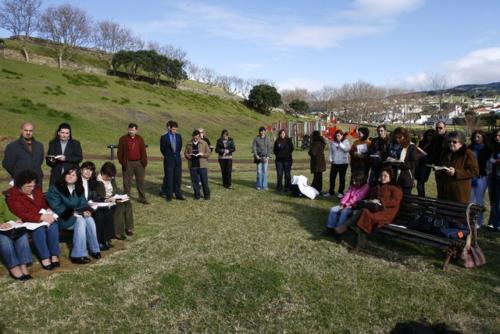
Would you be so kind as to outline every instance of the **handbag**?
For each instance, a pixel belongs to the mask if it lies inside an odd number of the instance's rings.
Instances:
[[[466,240],[466,244],[462,251],[461,258],[466,268],[472,268],[486,264],[486,260],[484,254],[478,244],[477,239],[477,229],[472,230],[469,219],[469,214],[470,208],[472,204],[469,204],[467,208],[466,218],[468,226],[470,231],[474,233],[474,245],[472,239],[472,233],[469,233]]]

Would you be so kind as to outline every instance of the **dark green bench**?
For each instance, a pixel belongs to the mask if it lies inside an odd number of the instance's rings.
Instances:
[[[466,243],[466,238],[456,239],[452,239],[442,236],[426,233],[409,226],[409,222],[415,223],[417,216],[422,215],[426,217],[433,217],[442,218],[448,221],[461,224],[468,228],[467,217],[469,214],[470,232],[473,239],[476,235],[476,223],[483,208],[476,204],[469,205],[455,202],[439,200],[433,198],[421,197],[413,195],[405,195],[402,201],[399,212],[393,222],[379,229],[375,232],[419,244],[423,244],[440,249],[447,255],[443,265],[443,270],[447,270],[449,262],[453,259],[459,257]],[[357,248],[363,247],[365,242],[364,238],[358,238]],[[475,244],[474,238],[471,244]]]

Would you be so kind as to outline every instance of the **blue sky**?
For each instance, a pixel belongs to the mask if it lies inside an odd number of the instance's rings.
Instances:
[[[71,4],[86,10],[95,21],[111,19],[128,27],[145,40],[156,41],[161,44],[172,44],[187,51],[189,59],[197,65],[211,68],[219,73],[247,78],[263,78],[271,80],[281,88],[301,87],[313,90],[326,86],[339,86],[344,83],[364,80],[377,85],[394,86],[421,89],[427,86],[432,76],[444,75],[450,84],[500,82],[500,0],[461,1],[457,0],[365,0],[307,1],[260,0],[206,1],[146,0],[141,1],[97,0],[72,0]],[[67,1],[43,0],[43,6],[63,4]]]

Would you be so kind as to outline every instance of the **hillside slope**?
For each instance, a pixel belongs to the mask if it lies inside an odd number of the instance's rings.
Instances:
[[[165,123],[170,119],[178,120],[180,133],[186,138],[190,137],[191,131],[196,127],[207,128],[210,138],[214,139],[219,136],[221,130],[226,127],[239,145],[238,156],[248,157],[251,139],[256,134],[258,127],[286,117],[282,114],[266,116],[257,113],[235,100],[163,87],[155,87],[145,83],[134,82],[113,77],[89,74],[67,70],[62,70],[5,59],[0,59],[0,86],[2,90],[0,97],[0,136],[3,138],[1,150],[7,141],[18,135],[19,124],[31,119],[36,125],[36,136],[45,144],[54,134],[57,125],[63,121],[67,121],[72,125],[74,136],[82,142],[84,153],[99,154],[107,154],[107,144],[116,143],[119,136],[124,133],[129,122],[138,122],[140,132],[145,138],[150,147],[149,152],[153,155],[159,156],[159,136],[165,132]]]

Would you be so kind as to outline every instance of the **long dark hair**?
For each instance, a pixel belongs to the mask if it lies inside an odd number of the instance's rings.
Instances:
[[[323,143],[324,144],[325,144],[325,140],[324,139],[321,135],[320,131],[316,130],[312,132],[312,142],[318,141]]]
[[[358,127],[358,132],[362,133],[363,135],[362,141],[363,140],[368,140],[369,134],[369,129],[366,127],[360,127],[359,129]]]
[[[421,148],[423,148],[430,144],[433,144],[437,136],[437,131],[433,129],[429,129],[425,131],[423,135],[423,139],[420,141],[418,146]],[[430,137],[432,138],[429,142],[428,137]]]
[[[403,127],[398,127],[392,132],[391,137],[391,142],[396,143],[396,136],[401,136],[402,138],[401,145],[406,148],[407,147],[410,145],[410,137],[409,133],[407,129]]]
[[[391,182],[387,183],[393,185],[394,184],[396,180],[395,179],[395,175],[394,170],[390,167],[383,167],[380,171],[379,175],[381,175],[383,171],[384,172],[388,173],[390,177],[390,181]]]
[[[96,169],[96,168],[95,164],[91,161],[86,161],[82,163],[79,170],[88,169],[92,171],[92,174],[89,180],[88,181],[90,188],[94,189],[95,186],[97,182]]]
[[[80,168],[78,167],[71,167],[63,172],[63,173],[56,182],[56,187],[61,191],[68,194],[69,196],[69,193],[67,189],[67,185],[65,179],[66,176],[73,172],[76,172],[77,178],[76,182],[75,183],[75,190],[78,196],[82,195],[84,192],[84,190],[82,182]]]
[[[69,124],[65,122],[59,125],[57,130],[56,130],[54,139],[58,139],[59,137],[58,132],[62,129],[68,129],[70,133],[69,139],[72,139],[72,132],[70,124]]]

